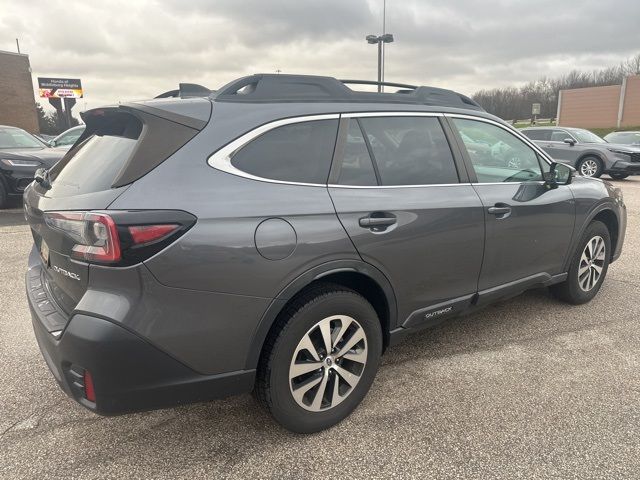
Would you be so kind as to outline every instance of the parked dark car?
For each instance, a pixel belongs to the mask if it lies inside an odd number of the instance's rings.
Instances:
[[[574,304],[589,302],[599,291],[610,263],[620,256],[626,230],[626,210],[620,190],[601,180],[575,176],[571,167],[553,162],[538,145],[461,94],[436,88],[386,84],[403,90],[397,93],[359,93],[335,78],[287,75],[256,75],[236,80],[214,92],[190,84],[154,100],[85,111],[86,130],[66,157],[26,189],[24,203],[34,242],[25,279],[36,337],[49,368],[66,393],[90,410],[105,415],[163,407],[253,391],[280,424],[295,432],[314,432],[334,425],[352,412],[370,389],[383,352],[409,334],[531,288],[549,286],[559,299]]]
[[[640,146],[640,131],[615,131],[617,132],[612,132],[606,135],[604,138],[607,142],[615,144]]]
[[[640,146],[617,144],[606,141],[592,132],[584,129],[561,127],[535,127],[522,129],[523,133],[538,144],[542,148],[556,161],[565,163],[575,167],[583,176],[599,178],[603,174],[608,174],[611,178],[619,180],[624,179],[631,175],[640,174]]]
[[[65,153],[64,151],[50,148],[41,140],[21,129],[14,127],[0,125],[0,208],[4,208],[11,197],[20,197],[28,184],[32,182],[36,170],[43,167],[48,168],[52,167]]]

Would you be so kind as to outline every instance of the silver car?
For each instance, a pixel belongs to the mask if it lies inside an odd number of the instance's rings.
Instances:
[[[546,151],[554,160],[574,166],[585,177],[599,177],[605,173],[614,179],[623,179],[634,174],[640,174],[640,146],[610,143],[586,129],[562,127],[534,127],[521,130],[524,134]]]
[[[629,145],[633,145],[640,146],[640,131],[615,131],[617,132],[612,132],[606,135],[604,138],[607,142],[611,143]]]

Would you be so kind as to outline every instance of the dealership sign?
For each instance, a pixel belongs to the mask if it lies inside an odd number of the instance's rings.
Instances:
[[[80,79],[48,78],[38,77],[39,98],[83,98],[83,92]]]

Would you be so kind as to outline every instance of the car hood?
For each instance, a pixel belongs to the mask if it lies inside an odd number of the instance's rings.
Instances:
[[[36,160],[41,162],[45,168],[50,168],[66,154],[66,149],[50,148],[43,147],[42,149],[33,148],[21,149],[0,149],[0,158],[23,160]]]
[[[616,143],[609,143],[605,144],[592,144],[597,145],[609,149],[613,149],[633,153],[640,153],[640,145],[614,144]]]

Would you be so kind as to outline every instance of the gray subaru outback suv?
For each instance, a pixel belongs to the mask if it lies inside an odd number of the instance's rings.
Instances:
[[[448,90],[396,84],[397,93],[357,92],[346,85],[360,82],[313,76],[256,75],[234,81],[214,92],[187,83],[157,99],[90,110],[83,115],[86,130],[59,164],[38,174],[24,194],[24,207],[35,240],[25,280],[35,333],[46,363],[65,392],[88,409],[104,415],[164,407],[253,391],[258,399],[284,427],[297,432],[314,432],[334,425],[355,410],[371,386],[384,350],[410,333],[531,288],[549,286],[559,299],[575,304],[590,301],[600,289],[610,263],[619,257],[625,235],[626,211],[620,191],[604,181],[574,176],[573,168],[552,162],[538,146],[466,97]]]
[[[640,174],[640,146],[610,143],[606,140],[585,129],[562,127],[535,127],[522,129],[522,132],[544,150],[556,161],[565,163],[575,167],[583,176],[599,178],[603,174],[607,174],[612,178],[618,180],[624,179],[631,175]]]

